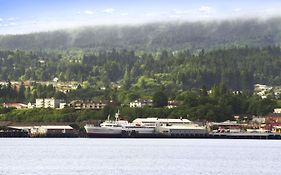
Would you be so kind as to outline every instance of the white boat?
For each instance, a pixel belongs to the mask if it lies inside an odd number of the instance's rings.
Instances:
[[[164,136],[173,137],[190,137],[203,136],[208,134],[208,130],[204,127],[193,123],[187,119],[178,119],[144,118],[139,118],[135,119],[131,124],[126,120],[119,120],[120,116],[119,110],[115,116],[115,120],[113,121],[109,119],[109,118],[98,127],[96,126],[87,124],[85,127],[86,133],[87,131],[88,136],[93,137],[160,137]]]
[[[130,125],[125,125],[123,128],[123,134],[126,134],[127,136],[138,137],[144,137],[153,136],[154,133],[155,135],[155,128],[145,126],[137,125],[136,125],[132,123],[128,124]]]
[[[158,134],[171,137],[189,137],[204,136],[208,134],[208,132],[207,128],[191,122],[190,120],[186,119],[176,119],[156,118],[138,118],[133,121],[133,123],[136,123],[144,125],[148,127],[153,127],[155,128],[155,132],[156,136]]]
[[[135,123],[130,123],[126,120],[120,120],[120,115],[119,110],[115,115],[115,120],[110,120],[110,119],[109,115],[107,120],[100,124],[100,126],[96,126],[89,124],[85,125],[84,127],[88,136],[93,137],[145,137],[152,136],[155,132],[155,128],[147,127],[143,125],[133,124]]]
[[[91,124],[86,124],[84,127],[88,136],[93,137],[118,137],[122,135],[123,128],[124,126],[129,124],[130,123],[126,120],[119,120],[120,112],[119,114],[119,110],[115,115],[115,120],[110,120],[110,116],[108,116],[108,119],[102,123],[101,122],[100,126],[96,126]]]

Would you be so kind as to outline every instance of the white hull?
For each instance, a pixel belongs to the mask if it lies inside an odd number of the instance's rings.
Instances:
[[[200,134],[198,135],[204,134],[208,134],[208,130],[204,127],[196,126],[192,125],[194,126],[182,125],[184,126],[161,126],[157,127],[157,132],[160,133],[168,135],[195,135]]]
[[[85,128],[87,134],[102,134],[107,135],[105,134],[111,135],[117,134],[116,135],[123,133],[122,132],[122,127],[98,127],[86,125]]]
[[[130,127],[128,128],[124,128],[123,130],[127,132],[135,132],[139,134],[153,134],[155,133],[155,129],[154,128],[142,127]]]

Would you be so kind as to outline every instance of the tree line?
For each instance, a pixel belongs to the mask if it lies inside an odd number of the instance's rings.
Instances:
[[[252,91],[254,83],[260,83],[270,85],[279,85],[281,78],[281,54],[280,47],[273,47],[269,46],[264,48],[251,48],[247,47],[226,49],[219,49],[208,52],[201,50],[197,52],[192,52],[188,50],[184,50],[174,51],[164,50],[152,53],[145,53],[137,51],[120,50],[102,51],[97,52],[89,50],[87,51],[73,49],[66,51],[28,51],[18,50],[12,51],[0,50],[0,79],[3,81],[14,80],[23,81],[27,80],[42,81],[51,81],[56,77],[61,81],[65,82],[70,81],[76,81],[88,84],[92,87],[109,87],[114,83],[122,86],[127,90],[135,90],[140,89],[153,91],[165,88],[169,94],[180,90],[205,87],[209,89],[213,86],[222,82],[229,88],[235,90]]]
[[[0,113],[1,113],[0,120],[6,121],[23,122],[27,123],[30,122],[76,122],[80,123],[85,121],[98,120],[105,120],[108,115],[114,116],[114,113],[120,110],[123,118],[131,121],[139,117],[179,118],[187,118],[194,121],[218,121],[233,120],[233,116],[238,116],[250,118],[253,116],[262,116],[272,112],[274,108],[278,107],[278,100],[274,98],[263,99],[260,97],[255,95],[238,92],[234,92],[226,88],[226,86],[222,83],[215,86],[209,91],[205,88],[182,91],[176,95],[175,100],[183,102],[179,106],[171,109],[166,108],[168,99],[167,95],[161,91],[155,92],[152,97],[153,103],[153,107],[135,108],[130,108],[128,104],[120,104],[108,106],[99,111],[93,110],[77,110],[69,108],[58,110],[60,109],[27,109],[21,110],[1,108]]]

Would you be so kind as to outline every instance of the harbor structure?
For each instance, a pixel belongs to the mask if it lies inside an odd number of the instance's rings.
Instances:
[[[77,134],[76,132],[71,126],[67,125],[43,125],[41,126],[34,126],[30,129],[30,133],[31,137],[72,137],[76,135]]]
[[[27,133],[31,137],[76,137],[78,136],[78,132],[72,127],[68,125],[39,125],[21,126],[15,126],[11,125],[13,126],[6,126],[9,128],[13,130],[23,131]]]

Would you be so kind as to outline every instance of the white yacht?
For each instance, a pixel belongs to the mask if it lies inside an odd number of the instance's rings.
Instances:
[[[110,120],[110,119],[109,115],[107,120],[100,124],[100,126],[95,126],[91,124],[88,124],[84,126],[85,129],[88,136],[93,137],[145,137],[153,135],[155,131],[155,128],[148,127],[144,125],[134,124],[135,123],[130,123],[126,120],[120,120],[120,115],[119,110],[115,115],[115,120]]]
[[[87,131],[88,136],[93,137],[199,137],[204,136],[209,133],[206,127],[200,126],[194,123],[187,119],[175,119],[153,118],[139,118],[135,119],[131,124],[126,120],[120,120],[120,115],[119,110],[115,115],[115,120],[113,121],[108,118],[105,122],[101,123],[99,127],[87,124],[85,127],[86,133]]]
[[[133,121],[133,123],[135,123],[140,124],[149,127],[155,128],[155,135],[159,134],[163,136],[174,137],[199,137],[204,136],[208,134],[208,132],[207,128],[191,122],[190,120],[186,119],[176,119],[156,118],[138,118]]]
[[[122,135],[122,131],[124,126],[129,124],[130,123],[126,120],[121,120],[119,119],[120,115],[119,110],[115,115],[115,120],[110,120],[110,116],[108,116],[108,119],[102,123],[101,122],[100,126],[95,126],[92,124],[86,124],[84,127],[88,136],[93,137],[118,137]]]

